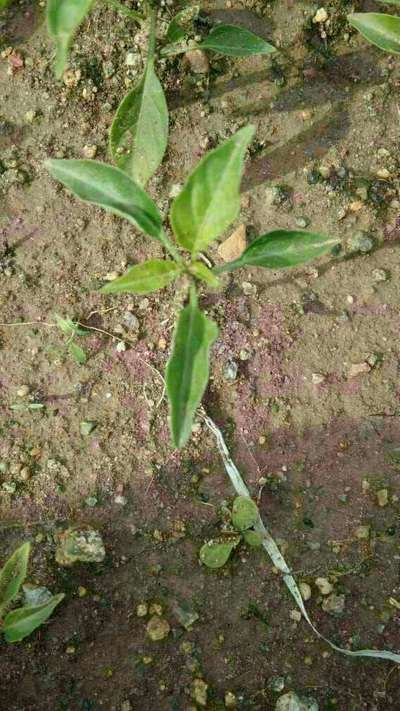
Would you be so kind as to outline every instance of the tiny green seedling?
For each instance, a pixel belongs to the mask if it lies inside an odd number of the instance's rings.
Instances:
[[[348,22],[364,37],[372,44],[389,53],[400,54],[400,17],[381,13],[372,13],[353,13],[348,16]],[[394,5],[400,8],[400,0],[376,0],[384,5]]]
[[[242,540],[252,547],[259,547],[262,543],[262,538],[261,534],[254,530],[254,525],[259,518],[259,514],[257,506],[251,498],[243,496],[239,496],[234,499],[229,525],[222,532],[220,536],[205,543],[202,547],[199,554],[200,560],[203,564],[212,569],[217,569],[225,565],[234,550]]]
[[[155,62],[158,29],[157,24],[158,10],[156,2],[145,2],[143,13],[130,10],[116,0],[106,0],[109,4],[130,17],[148,30],[148,41],[146,65],[142,76],[132,90],[124,97],[117,110],[110,130],[110,151],[114,162],[140,185],[145,186],[162,162],[168,143],[169,121],[168,109],[164,91],[155,71]],[[160,54],[164,56],[175,56],[194,49],[236,57],[244,57],[260,54],[270,54],[277,51],[272,45],[248,30],[238,26],[219,24],[215,25],[204,39],[198,42],[189,38],[195,34],[194,23],[200,12],[199,5],[192,5],[178,13],[170,22]],[[66,67],[69,47],[75,33],[93,5],[93,0],[48,0],[47,11],[48,29],[56,47],[55,70],[58,79],[62,76]]]
[[[209,377],[209,352],[218,335],[217,325],[200,310],[198,302],[198,284],[212,288],[220,287],[219,274],[250,266],[277,269],[303,264],[331,250],[338,242],[337,238],[301,231],[274,230],[258,237],[246,248],[238,259],[210,269],[201,260],[202,252],[230,226],[240,213],[240,186],[247,148],[254,134],[254,128],[249,126],[242,129],[202,159],[171,206],[170,221],[178,247],[171,240],[164,229],[162,218],[155,204],[143,189],[131,178],[119,169],[103,163],[87,160],[51,160],[46,164],[51,174],[81,199],[101,207],[127,220],[137,228],[159,242],[169,254],[169,259],[153,259],[134,266],[124,275],[105,285],[101,290],[103,294],[148,294],[171,284],[180,279],[187,296],[187,304],[179,314],[172,351],[167,367],[166,376],[167,389],[170,405],[170,426],[174,445],[179,448],[185,445],[191,434],[194,416],[203,396]]]
[[[66,349],[68,349],[72,357],[78,364],[82,365],[86,364],[88,358],[86,353],[75,341],[76,338],[80,336],[85,336],[90,332],[77,322],[74,321],[69,318],[63,318],[58,315],[55,315],[56,323],[62,334],[67,337],[65,344]]]
[[[7,642],[18,642],[28,636],[48,619],[65,596],[62,593],[51,597],[42,604],[25,606],[9,611],[9,609],[15,601],[26,578],[30,551],[30,543],[25,543],[12,554],[0,572],[0,628]]]

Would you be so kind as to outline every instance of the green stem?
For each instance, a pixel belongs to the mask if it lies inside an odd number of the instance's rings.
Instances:
[[[234,271],[234,270],[239,268],[243,265],[242,264],[240,259],[236,259],[238,260],[235,260],[219,266],[213,267],[212,272],[217,275],[222,273]]]
[[[136,21],[136,22],[142,26],[145,21],[145,17],[138,12],[134,10],[128,8],[124,5],[118,0],[105,0],[107,4],[114,8],[118,12],[122,15],[129,17]]]
[[[165,232],[161,232],[160,236],[160,240],[164,247],[178,264],[182,264],[183,260],[177,249],[174,244],[170,241]]]
[[[153,7],[150,12],[150,25],[148,43],[148,57],[147,59],[148,65],[154,58],[156,46],[157,19],[158,12],[157,8]]]
[[[183,54],[189,51],[201,48],[200,45],[195,44],[185,45],[186,46],[179,45],[177,48],[172,45],[168,45],[160,51],[160,55],[164,57],[172,56],[176,56],[180,54]]]

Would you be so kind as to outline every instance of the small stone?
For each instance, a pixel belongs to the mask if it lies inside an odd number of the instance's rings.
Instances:
[[[127,502],[127,498],[125,496],[121,495],[116,495],[114,498],[114,503],[121,506],[126,506]]]
[[[307,583],[303,582],[299,582],[299,589],[303,600],[306,601],[310,600],[312,593],[311,586]]]
[[[305,228],[309,225],[309,221],[307,218],[303,217],[299,217],[295,219],[295,223],[297,227],[301,228]]]
[[[323,8],[319,8],[313,18],[313,23],[325,23],[328,18],[328,14],[325,8],[321,7]]]
[[[147,616],[148,612],[148,607],[147,603],[143,603],[145,602],[137,604],[136,613],[138,617],[143,617]]]
[[[344,612],[345,604],[345,595],[338,595],[333,593],[324,600],[322,604],[322,609],[329,614],[336,616],[340,616]]]
[[[382,169],[378,169],[376,172],[377,177],[383,179],[389,179],[391,176],[391,174],[389,170],[385,168],[380,168]]]
[[[359,525],[355,530],[355,537],[360,540],[368,540],[370,536],[370,526],[368,525]]]
[[[295,609],[293,610],[291,610],[289,615],[291,620],[295,621],[296,622],[300,622],[302,618],[302,614],[299,610]]]
[[[109,272],[102,277],[103,282],[104,281],[111,282],[118,278],[119,277],[119,273],[115,271],[111,272]]]
[[[280,697],[277,702],[275,707],[275,711],[319,711],[319,704],[312,698],[299,697],[293,690]]]
[[[176,183],[172,185],[170,189],[169,196],[172,199],[177,197],[180,193],[182,189],[182,184],[178,183]]]
[[[229,360],[224,364],[223,369],[223,376],[225,380],[230,381],[235,381],[238,375],[238,365],[235,361],[231,360]]]
[[[373,248],[375,243],[373,238],[368,233],[363,231],[359,231],[352,236],[348,241],[347,245],[350,252],[369,253]]]
[[[72,527],[56,534],[55,539],[57,544],[56,553],[56,562],[63,566],[69,566],[76,562],[102,562],[105,557],[105,550],[103,542],[99,532],[89,526],[84,527]]]
[[[32,124],[37,114],[36,115],[36,111],[32,110],[30,110],[25,113],[25,120],[28,124]]]
[[[79,586],[78,589],[78,594],[79,598],[83,598],[84,597],[87,595],[87,589],[83,586]]]
[[[369,373],[371,369],[371,366],[366,362],[356,364],[352,364],[349,369],[348,376],[349,380],[350,379],[354,378],[360,375]]]
[[[202,679],[198,678],[193,681],[192,688],[192,696],[195,701],[199,706],[206,707],[207,705],[207,700],[208,684]]]
[[[32,475],[32,471],[31,470],[28,466],[23,466],[25,467],[22,467],[18,474],[18,480],[22,482],[26,482],[30,479]]]
[[[81,422],[80,423],[80,434],[83,436],[88,436],[95,430],[97,426],[97,422],[93,421],[83,421]]]
[[[207,54],[203,50],[199,49],[195,49],[189,51],[185,53],[185,59],[193,73],[198,74],[208,74],[210,67],[209,60]]]
[[[119,353],[125,352],[127,349],[127,347],[124,341],[118,341],[118,342],[115,349]]]
[[[161,641],[166,638],[169,634],[171,629],[167,619],[161,618],[157,615],[153,615],[149,621],[146,629],[148,637],[153,641]]]
[[[312,373],[311,377],[313,385],[317,385],[321,384],[326,380],[326,376],[324,374],[320,373]]]
[[[237,703],[236,697],[234,693],[230,691],[229,691],[225,693],[224,701],[226,709],[227,708],[235,708]]]
[[[94,159],[97,153],[97,147],[94,143],[89,145],[85,145],[83,148],[83,154],[85,158],[90,159]]]
[[[327,578],[319,577],[315,579],[315,584],[318,588],[320,591],[322,595],[329,595],[333,590],[333,586],[329,581]]]
[[[218,253],[225,262],[229,262],[239,258],[245,249],[246,247],[246,229],[244,224],[242,224],[232,233],[230,237],[220,244],[218,248]]]
[[[17,391],[17,396],[21,398],[23,398],[30,394],[30,387],[27,385],[23,385],[19,387]]]
[[[81,71],[80,69],[74,70],[69,69],[64,72],[63,77],[63,81],[66,86],[70,88],[76,87],[78,84],[81,78]]]
[[[280,693],[285,687],[285,678],[282,676],[273,676],[275,677],[271,677],[268,681],[268,686],[272,691],[276,693]]]
[[[245,296],[255,296],[257,293],[257,286],[249,282],[243,282],[241,286],[242,286],[242,290]]]
[[[125,58],[125,62],[126,66],[131,67],[133,67],[138,66],[137,65],[140,60],[139,56],[134,52],[128,52]]]
[[[249,351],[246,349],[242,349],[239,354],[239,357],[241,361],[246,361],[250,359],[251,355],[250,351]]]
[[[128,700],[126,700],[122,702],[120,709],[120,711],[132,711],[132,706],[130,701]]]
[[[139,320],[136,315],[130,312],[131,311],[126,311],[123,316],[123,321],[126,326],[133,332],[137,332],[140,328],[140,324]]]
[[[23,605],[30,606],[36,606],[44,604],[52,597],[52,593],[44,586],[38,586],[31,584],[23,584]]]
[[[383,507],[387,506],[388,502],[388,489],[382,489],[376,492],[378,506]]]
[[[388,281],[390,278],[390,274],[387,270],[378,268],[372,271],[372,276],[375,283],[379,283]]]
[[[364,206],[364,205],[363,201],[359,200],[358,201],[354,201],[350,203],[349,207],[350,211],[355,212],[357,212],[361,210]]]

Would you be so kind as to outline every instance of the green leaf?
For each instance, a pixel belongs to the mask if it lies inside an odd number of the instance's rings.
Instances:
[[[11,0],[0,0],[0,11],[1,11],[7,7],[10,3]]]
[[[0,616],[17,595],[26,577],[30,551],[30,543],[25,543],[14,552],[0,571]]]
[[[173,442],[176,447],[183,447],[186,443],[191,434],[193,420],[196,410],[202,399],[209,377],[209,354],[211,347],[218,335],[218,329],[215,323],[206,317],[197,306],[197,300],[193,293],[190,304],[181,311],[175,333],[172,354],[167,365],[166,376],[167,389],[170,405],[170,424]]]
[[[245,541],[249,546],[254,547],[258,547],[262,545],[262,540],[263,542],[262,536],[257,532],[253,530],[247,530],[243,532],[243,537]]]
[[[162,241],[163,231],[161,217],[156,206],[149,196],[132,179],[119,169],[101,162],[89,160],[48,160],[46,165],[51,174],[82,200],[101,207],[127,220],[141,230],[157,240]]]
[[[181,269],[179,265],[172,261],[155,259],[134,266],[124,275],[106,284],[100,291],[105,294],[120,293],[125,293],[144,294],[152,292],[162,288],[173,282],[176,277],[181,273]]]
[[[57,78],[61,78],[66,66],[68,55],[68,50],[74,35],[82,21],[88,13],[94,0],[48,0],[47,7],[47,18],[48,30],[55,43],[56,48],[55,67],[55,71]]]
[[[69,345],[69,349],[71,354],[73,358],[78,364],[82,365],[86,364],[87,360],[88,360],[87,355],[83,349],[75,343],[72,341]]]
[[[233,25],[227,25],[221,24],[214,27],[206,38],[197,46],[203,49],[208,49],[225,55],[237,57],[244,57],[259,54],[270,54],[276,52],[276,48],[247,29]]]
[[[378,3],[386,5],[391,5],[400,6],[400,0],[376,0]]]
[[[156,171],[161,163],[167,147],[168,139],[168,110],[163,89],[154,69],[154,61],[150,60],[139,83],[122,101],[115,115],[110,134],[110,146],[113,157],[118,166],[134,179],[139,185],[145,185]]]
[[[218,540],[212,540],[203,545],[200,551],[200,559],[203,564],[210,568],[215,569],[222,567],[226,563],[235,547],[237,546],[240,541],[240,537],[237,537],[226,542],[221,542]]]
[[[348,22],[354,27],[370,42],[386,52],[400,54],[400,17],[376,13],[355,13],[348,16]]]
[[[171,43],[181,42],[187,35],[191,28],[192,21],[199,13],[200,9],[199,5],[193,5],[188,7],[187,7],[181,11],[174,17],[169,25],[166,37],[167,41]]]
[[[217,277],[213,273],[203,262],[196,261],[189,266],[189,272],[198,279],[206,283],[212,287],[218,287],[222,284]]]
[[[64,335],[71,336],[75,336],[77,328],[77,324],[69,318],[65,319],[55,313],[55,317],[57,325],[60,329]]]
[[[256,504],[251,498],[243,496],[237,496],[234,501],[232,511],[232,522],[235,528],[241,531],[244,531],[254,525],[258,518],[258,509]]]
[[[301,231],[281,230],[275,230],[257,238],[248,246],[239,259],[221,266],[214,269],[214,273],[220,273],[246,266],[255,266],[276,269],[291,267],[305,263],[325,253],[338,244],[339,240],[329,236]]]
[[[39,606],[25,607],[14,610],[5,617],[3,625],[3,631],[7,642],[16,642],[20,641],[29,635],[49,618],[57,605],[62,601],[65,596],[64,594],[59,594],[54,596],[47,602]]]
[[[239,131],[221,145],[205,156],[188,179],[183,189],[173,202],[171,210],[171,221],[174,232],[180,245],[195,254],[204,249],[236,219],[240,210],[240,196],[239,192],[245,157],[247,147],[254,134],[254,127],[248,126]]]

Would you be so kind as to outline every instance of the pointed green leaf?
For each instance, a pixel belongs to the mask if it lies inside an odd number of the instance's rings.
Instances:
[[[128,220],[138,228],[157,240],[161,240],[163,234],[162,219],[155,204],[142,188],[135,183],[132,179],[119,169],[104,163],[90,160],[48,160],[46,165],[51,174],[82,200],[101,207]]]
[[[73,358],[77,363],[81,365],[86,364],[86,363],[88,359],[86,354],[84,350],[74,342],[69,343],[69,349],[71,354]]]
[[[26,577],[30,551],[30,544],[26,543],[16,549],[0,571],[0,616],[17,595]]]
[[[206,39],[201,42],[198,46],[203,49],[208,49],[225,55],[237,57],[244,57],[259,54],[270,54],[276,52],[276,48],[250,31],[238,26],[221,24],[214,27]]]
[[[183,447],[190,436],[195,413],[204,393],[209,377],[209,352],[218,334],[217,326],[201,312],[197,305],[196,299],[192,297],[190,304],[181,311],[174,337],[173,351],[167,366],[166,375],[167,390],[170,404],[170,424],[173,442],[176,447]]]
[[[204,249],[236,219],[240,210],[240,196],[239,192],[246,150],[248,145],[254,134],[254,127],[248,126],[239,131],[217,148],[207,154],[202,160],[188,179],[182,191],[173,202],[171,210],[171,221],[174,232],[180,245],[195,254]]]
[[[386,52],[400,54],[400,17],[376,13],[355,13],[348,16],[348,22],[354,27],[370,42]]]
[[[237,546],[240,541],[240,537],[237,537],[225,542],[220,542],[220,540],[212,540],[203,545],[200,551],[200,559],[203,564],[210,568],[215,569],[222,567],[226,563],[235,547]]]
[[[150,60],[140,82],[122,101],[115,115],[110,134],[110,146],[113,157],[118,166],[129,175],[140,185],[145,185],[156,171],[161,163],[165,153],[168,141],[168,110],[163,89],[154,69],[154,61]]]
[[[180,266],[172,261],[155,259],[134,266],[124,275],[106,284],[100,291],[105,294],[120,293],[146,294],[162,288],[173,282],[181,271]]]
[[[68,55],[68,50],[74,35],[82,21],[88,13],[94,0],[48,0],[47,7],[47,21],[49,33],[55,43],[56,50],[55,65],[55,71],[57,78],[61,78],[66,66]]]
[[[258,509],[255,503],[251,498],[243,496],[237,496],[234,501],[232,511],[232,522],[235,528],[241,531],[243,531],[253,526],[258,518]]]
[[[189,268],[190,273],[198,279],[206,283],[212,287],[218,287],[222,284],[214,274],[203,262],[198,261],[191,264]]]
[[[214,269],[214,273],[220,273],[246,266],[256,266],[277,269],[291,267],[305,263],[329,251],[339,243],[339,239],[315,233],[310,233],[301,231],[281,230],[275,230],[256,239],[250,244],[238,259]]]
[[[169,25],[166,37],[167,41],[171,43],[181,42],[186,36],[190,30],[193,19],[198,15],[200,10],[199,5],[191,5],[178,12],[176,16],[172,20]]]
[[[263,542],[262,536],[257,532],[253,530],[247,530],[243,532],[243,537],[245,541],[249,546],[254,547],[258,547],[262,545],[262,540]]]
[[[65,596],[64,594],[59,594],[54,596],[47,602],[39,606],[23,607],[12,611],[5,617],[3,625],[3,631],[7,642],[16,642],[20,641],[29,635],[49,618],[57,605],[62,601]]]

